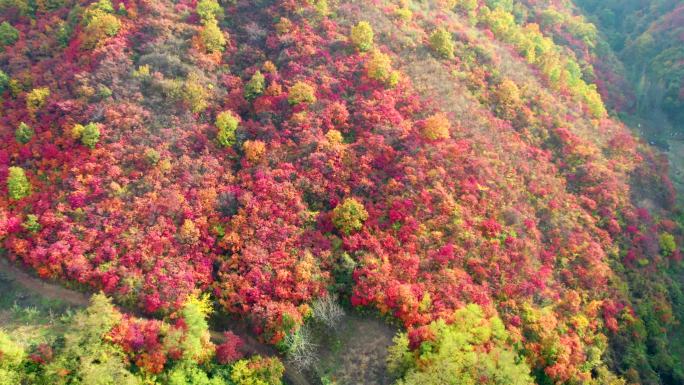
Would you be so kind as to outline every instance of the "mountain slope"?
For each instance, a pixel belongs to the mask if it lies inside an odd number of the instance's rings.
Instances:
[[[0,197],[0,239],[10,258],[32,268],[40,275],[111,295],[121,304],[157,317],[170,317],[197,291],[210,293],[224,310],[248,319],[265,341],[287,348],[286,342],[311,316],[311,302],[330,293],[357,307],[375,310],[395,320],[407,330],[413,354],[430,346],[436,325],[458,321],[470,303],[482,310],[482,322],[506,325],[496,346],[523,358],[537,383],[608,383],[620,375],[632,383],[682,383],[680,359],[671,353],[667,335],[677,324],[678,286],[667,271],[680,263],[680,229],[673,219],[674,194],[663,158],[633,136],[627,127],[610,117],[581,57],[554,42],[552,23],[540,26],[521,14],[527,9],[542,11],[533,2],[237,1],[102,1],[2,2],[2,18],[11,26],[0,64],[7,77],[0,121],[0,180],[5,180]]]

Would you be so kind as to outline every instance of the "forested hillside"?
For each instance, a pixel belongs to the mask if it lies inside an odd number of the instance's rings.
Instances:
[[[675,0],[661,1],[607,1],[579,0],[575,2],[589,15],[591,20],[599,27],[609,45],[618,55],[627,69],[627,74],[633,86],[636,98],[635,112],[655,126],[652,130],[667,134],[675,132],[678,137],[684,129],[684,3]]]
[[[338,332],[343,308],[361,318],[377,316],[400,329],[374,382],[404,384],[683,384],[682,219],[664,155],[634,134],[624,122],[650,109],[661,110],[674,126],[682,119],[680,4],[659,2],[659,7],[624,3],[514,0],[234,0],[0,0],[0,256],[44,279],[98,295],[49,341],[16,341],[0,330],[0,372],[14,384],[280,384],[285,367],[312,384],[343,384],[344,373],[365,368],[324,369],[323,355],[332,363],[346,341],[327,344],[326,335],[343,335],[357,346],[377,340],[371,335]],[[250,333],[281,352],[276,356],[243,358],[237,336],[210,341],[209,325],[230,326],[226,319],[249,325]]]

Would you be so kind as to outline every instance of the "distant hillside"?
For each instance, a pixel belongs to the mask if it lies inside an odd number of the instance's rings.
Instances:
[[[624,64],[637,95],[636,113],[650,120],[662,130],[675,131],[679,136],[684,129],[684,3],[676,0],[658,1],[607,1],[580,0],[576,2],[589,15],[591,20],[599,27],[612,48],[618,55]],[[661,110],[665,116],[658,116]]]

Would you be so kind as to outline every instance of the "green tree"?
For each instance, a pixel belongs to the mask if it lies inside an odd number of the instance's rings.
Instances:
[[[116,16],[109,12],[113,12],[114,11],[107,11],[99,8],[97,9],[91,9],[87,15],[87,22],[84,29],[85,35],[84,46],[87,48],[93,48],[105,40],[106,38],[115,36],[121,28],[121,22]]]
[[[368,51],[373,48],[374,40],[374,33],[372,28],[370,24],[365,21],[361,21],[356,25],[351,28],[350,40],[355,47],[360,51]]]
[[[487,317],[478,305],[471,304],[455,312],[453,324],[448,325],[442,320],[435,321],[428,326],[431,337],[422,342],[415,352],[409,348],[409,340],[406,333],[400,333],[388,353],[388,367],[392,374],[399,376],[398,385],[448,384],[459,385],[533,385],[529,367],[525,362],[520,360],[517,353],[507,345],[508,334],[501,320],[497,316]]]
[[[185,102],[189,104],[190,110],[194,113],[198,113],[204,111],[208,105],[207,99],[209,99],[211,95],[206,86],[200,82],[200,78],[199,75],[193,72],[188,77],[183,86],[182,97]]]
[[[14,44],[19,38],[19,31],[6,21],[0,23],[0,44],[3,48],[10,45]]]
[[[388,87],[393,87],[397,85],[400,79],[400,73],[392,69],[391,59],[388,55],[383,53],[378,50],[374,50],[371,55],[366,65],[366,68],[369,78],[385,83]]]
[[[290,105],[295,105],[304,103],[309,104],[316,102],[315,89],[310,85],[304,82],[298,81],[289,89],[288,97],[288,101]]]
[[[92,150],[99,141],[100,137],[100,130],[97,124],[91,122],[83,127],[83,130],[80,137],[82,143]]]
[[[454,44],[452,38],[451,33],[445,29],[440,27],[432,33],[429,39],[431,48],[440,56],[447,59],[452,59],[454,56]]]
[[[224,385],[229,384],[226,380],[220,377],[214,377],[210,379],[206,372],[195,364],[190,362],[181,362],[173,367],[166,376],[165,384],[170,385]]]
[[[659,243],[660,249],[664,256],[670,256],[675,252],[677,247],[674,236],[670,233],[664,232],[659,237]]]
[[[27,95],[26,100],[26,104],[27,108],[30,112],[34,112],[38,110],[44,106],[50,94],[50,89],[46,87],[37,88],[30,91]]]
[[[284,367],[280,361],[276,358],[264,358],[257,356],[248,359],[238,360],[233,366],[231,370],[230,380],[236,385],[282,385],[281,379],[284,372]]]
[[[204,46],[208,53],[214,53],[223,52],[225,49],[226,40],[223,33],[219,27],[217,21],[214,19],[209,19],[205,21],[204,26],[200,32],[200,38]]]
[[[22,382],[22,366],[26,357],[26,354],[23,348],[11,340],[11,338],[4,332],[0,329],[0,377],[3,385],[20,385]]]
[[[23,169],[19,167],[9,167],[9,174],[7,180],[8,190],[10,199],[14,200],[18,200],[22,199],[31,195],[31,185]]]
[[[185,322],[187,329],[181,344],[181,349],[183,352],[183,359],[195,362],[203,362],[213,355],[214,351],[208,348],[210,340],[209,327],[208,328],[207,318],[212,311],[208,296],[198,297],[191,296],[186,302],[181,310],[181,314]]]
[[[363,204],[354,198],[347,198],[342,203],[337,205],[333,211],[332,219],[335,226],[343,233],[347,235],[354,231],[358,231],[363,227],[363,223],[368,219],[368,214],[363,205]]]
[[[105,341],[106,337],[113,327],[120,322],[122,316],[114,307],[109,299],[102,294],[97,294],[92,297],[89,307],[75,316],[64,335],[64,346],[56,358],[46,368],[46,374],[50,382],[57,385],[77,384],[100,385],[136,385],[140,383],[137,377],[128,371],[124,353],[116,346]]]
[[[219,113],[215,121],[215,124],[218,129],[217,140],[220,145],[224,147],[230,147],[235,144],[236,136],[236,132],[239,123],[239,119],[233,112],[229,111],[226,111]]]
[[[22,227],[27,231],[34,233],[38,232],[41,228],[41,226],[36,215],[32,214],[28,214],[25,221],[22,223]]]
[[[499,117],[507,120],[511,120],[515,119],[523,104],[521,92],[519,88],[515,82],[509,79],[504,79],[496,88],[493,93],[496,102],[495,110]]]
[[[15,131],[15,138],[19,143],[26,144],[31,140],[34,135],[34,130],[24,122],[21,122]]]
[[[203,23],[205,23],[212,19],[215,20],[219,19],[223,13],[223,9],[220,5],[216,0],[201,0],[197,3],[196,10],[197,14],[201,19]]]
[[[4,71],[0,70],[0,94],[4,92],[8,87],[9,86],[10,78]]]
[[[244,93],[245,99],[250,100],[250,101],[263,94],[265,87],[265,78],[261,72],[257,70],[253,75],[250,80],[245,86]]]

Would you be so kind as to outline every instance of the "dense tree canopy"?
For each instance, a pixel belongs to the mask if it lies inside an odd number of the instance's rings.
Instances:
[[[402,379],[396,383],[403,385],[436,384],[472,385],[477,384],[488,385],[493,384],[528,385],[535,384],[530,375],[530,369],[525,362],[520,360],[516,351],[506,345],[509,338],[502,321],[497,316],[487,317],[479,306],[471,304],[455,312],[452,325],[447,325],[441,320],[419,329],[412,330],[409,334],[403,333],[395,337],[395,344],[390,348],[389,369]]]
[[[143,319],[123,314],[100,296],[91,310],[78,314],[52,358],[34,374],[56,381],[133,382],[155,377],[162,383],[277,383],[284,368],[272,357],[241,359],[233,343],[214,345],[207,336],[206,294],[221,311],[242,320],[264,342],[282,347],[313,316],[312,303],[337,294],[345,304],[381,315],[403,329],[392,354],[395,373],[405,383],[431,383],[433,375],[469,382],[563,384],[678,383],[684,378],[674,338],[682,315],[680,282],[682,229],[665,160],[612,115],[623,101],[605,83],[622,84],[609,47],[601,44],[601,32],[578,14],[573,2],[503,1],[351,1],[70,0],[64,1],[0,1],[0,256],[34,271],[39,277],[106,294],[123,307],[155,319]],[[9,378],[22,376],[33,347],[21,346],[23,354],[0,336],[16,358],[0,365]],[[677,26],[678,14],[673,9],[665,25]],[[653,38],[670,34],[659,28],[650,31]]]
[[[280,385],[284,366],[275,358],[264,359],[258,356],[244,359],[239,351],[242,341],[233,335],[220,345],[221,351],[233,351],[230,355],[214,356],[215,347],[210,340],[206,317],[212,312],[205,299],[191,297],[183,307],[179,318],[172,323],[136,318],[122,314],[102,293],[93,296],[89,307],[75,314],[66,324],[63,339],[51,345],[32,341],[35,345],[21,346],[0,330],[0,374],[4,385],[34,384],[153,385],[159,384],[252,385]]]

